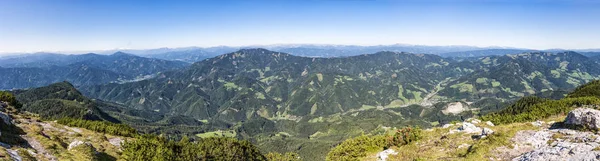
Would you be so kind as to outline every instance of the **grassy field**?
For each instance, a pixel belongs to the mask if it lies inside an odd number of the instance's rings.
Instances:
[[[196,134],[195,136],[196,136],[200,138],[219,137],[231,137],[233,138],[237,136],[236,132],[232,130],[227,130],[225,131],[221,130],[217,130],[219,131],[215,131],[209,132]]]

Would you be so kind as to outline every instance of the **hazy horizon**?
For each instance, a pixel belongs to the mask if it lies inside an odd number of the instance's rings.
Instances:
[[[409,45],[440,46],[508,47],[540,50],[553,49],[575,50],[580,49],[600,49],[600,33],[594,28],[600,24],[600,2],[584,0],[566,1],[547,1],[543,0],[525,1],[496,0],[486,1],[462,0],[453,1],[439,0],[415,1],[338,1],[334,0],[288,1],[175,1],[77,1],[59,0],[53,1],[31,0],[29,1],[0,1],[0,17],[3,21],[0,27],[0,55],[12,53],[97,51],[127,49],[139,50],[163,48],[230,46],[235,47],[296,44],[339,45],[355,45],[366,46],[404,44]]]
[[[336,46],[355,46],[364,47],[387,46],[405,46],[440,47],[455,47],[476,48],[472,50],[463,50],[466,51],[480,50],[493,49],[509,49],[532,50],[544,51],[555,50],[589,51],[593,51],[595,52],[600,51],[600,48],[590,48],[572,49],[554,48],[542,49],[522,48],[506,46],[484,46],[462,45],[432,45],[410,44],[391,44],[369,45],[340,44],[311,44],[307,43],[305,44],[259,44],[255,45],[233,46],[224,45],[212,46],[194,46],[172,47],[146,48],[141,48],[135,49],[131,48],[109,49],[87,50],[76,50],[54,51],[45,51],[19,52],[0,52],[0,57],[5,56],[9,56],[46,53],[55,54],[59,54],[76,55],[92,53],[99,54],[110,54],[118,52],[139,51],[144,51],[159,50],[164,49],[169,50],[182,51],[190,49],[206,49],[223,47],[232,48],[248,49],[253,48],[285,48],[304,47],[319,46],[323,47]]]

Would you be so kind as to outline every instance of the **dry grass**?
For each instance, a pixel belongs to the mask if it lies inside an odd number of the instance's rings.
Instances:
[[[103,159],[115,160],[119,158],[120,154],[119,148],[109,142],[109,138],[113,138],[118,137],[88,130],[81,128],[76,128],[80,130],[73,130],[72,128],[68,128],[63,125],[50,121],[46,121],[43,123],[48,123],[51,127],[45,127],[41,125],[36,118],[32,116],[24,117],[20,116],[21,122],[17,125],[22,128],[27,133],[27,137],[34,139],[49,153],[54,156],[59,160],[77,160],[78,156],[81,156],[80,152],[76,150],[67,150],[69,144],[74,141],[78,140],[91,143],[98,153],[98,158]],[[36,156],[33,156],[39,160],[47,160],[44,156],[38,152]],[[126,141],[128,138],[119,137]]]
[[[450,134],[449,130],[458,128],[458,124],[448,128],[436,128],[423,131],[423,139],[412,144],[399,147],[391,147],[399,153],[396,155],[391,155],[388,160],[470,160],[475,161],[486,160],[490,160],[490,158],[498,158],[498,155],[491,152],[498,147],[508,147],[512,146],[512,142],[510,140],[518,131],[525,130],[535,130],[541,128],[533,126],[529,123],[515,123],[506,125],[494,126],[489,126],[482,122],[476,125],[479,127],[486,127],[495,131],[495,134],[486,138],[478,140],[475,140],[470,137],[474,134],[458,133]],[[373,153],[363,160],[376,160],[376,153]]]
[[[482,122],[476,126],[489,128],[495,131],[494,135],[478,140],[471,139],[472,134],[458,133],[450,134],[449,131],[458,127],[456,124],[449,128],[436,128],[423,131],[423,139],[412,144],[400,147],[392,147],[398,154],[392,155],[387,159],[392,161],[399,160],[468,160],[472,161],[491,160],[500,160],[507,156],[495,152],[497,148],[511,148],[514,143],[510,140],[518,131],[527,130],[539,130],[550,125],[546,125],[539,127],[533,126],[530,122],[522,123],[517,123],[495,126],[490,126]],[[562,114],[553,116],[543,120],[545,122],[560,122],[564,120],[566,115]],[[377,152],[371,154],[362,160],[377,160],[376,156]],[[560,138],[560,136],[555,137]]]

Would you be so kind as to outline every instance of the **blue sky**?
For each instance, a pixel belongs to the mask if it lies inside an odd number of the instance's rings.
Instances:
[[[234,1],[220,0],[210,1],[110,0],[0,0],[0,52],[74,51],[81,50],[104,50],[122,48],[135,49],[196,46],[202,47],[223,45],[232,46],[277,44],[341,44],[364,45],[395,44],[501,46],[505,46],[538,49],[560,48],[569,49],[600,48],[600,3],[593,0],[536,0],[532,1],[518,0],[426,0],[422,1],[380,0],[306,0],[302,1],[286,0],[263,1],[257,0]]]

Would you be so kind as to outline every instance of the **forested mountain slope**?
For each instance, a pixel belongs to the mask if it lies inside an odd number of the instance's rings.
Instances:
[[[508,100],[551,90],[570,89],[600,76],[600,68],[596,62],[588,60],[585,56],[575,53],[529,53],[514,55],[484,57],[474,60],[457,61],[433,55],[387,52],[343,58],[308,58],[260,49],[246,49],[196,63],[186,70],[165,73],[154,79],[121,85],[117,84],[83,87],[83,91],[93,97],[125,104],[133,108],[158,111],[169,114],[185,114],[199,119],[216,118],[231,121],[240,121],[259,116],[264,118],[315,116],[328,115],[366,108],[381,106],[385,108],[392,108],[416,104],[430,105],[438,101],[460,101],[475,102],[485,98],[496,98],[500,100]]]
[[[471,59],[461,59],[443,58],[436,55],[387,52],[339,58],[316,58],[302,57],[261,49],[245,49],[197,62],[187,69],[163,73],[155,78],[132,83],[80,87],[81,91],[91,97],[120,104],[136,110],[154,112],[164,115],[166,123],[179,124],[196,120],[200,122],[192,125],[202,128],[182,128],[188,133],[198,133],[200,137],[211,134],[250,139],[262,149],[270,151],[296,151],[306,158],[323,159],[324,153],[315,153],[314,148],[323,151],[347,137],[389,126],[418,125],[424,127],[433,126],[502,109],[507,103],[527,95],[547,96],[552,98],[561,97],[559,91],[570,90],[581,84],[599,78],[597,63],[580,54],[569,52],[556,54],[539,52],[500,56],[490,56]],[[164,123],[159,131],[177,134],[182,132],[173,128],[166,128]]]
[[[38,114],[41,117],[45,119],[57,119],[66,117],[90,120],[104,120],[112,122],[121,122],[102,111],[100,106],[108,106],[108,105],[89,99],[81,94],[73,85],[68,82],[61,82],[59,83],[55,83],[47,86],[25,90],[21,90],[13,91],[17,100],[23,104],[22,109],[23,110]]]

